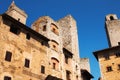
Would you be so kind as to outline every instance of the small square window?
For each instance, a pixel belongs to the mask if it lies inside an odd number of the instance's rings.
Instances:
[[[12,53],[8,51],[6,51],[5,60],[10,62],[11,61]]]
[[[44,75],[45,71],[45,68],[42,64],[41,69],[41,73],[43,73]]]
[[[29,68],[30,60],[29,59],[25,59],[25,63],[24,66],[28,68]]]
[[[107,67],[107,72],[108,72],[112,71],[112,67],[110,66]]]
[[[18,35],[20,32],[19,28],[18,28],[13,25],[11,25],[10,28],[10,32],[11,32]]]
[[[11,77],[8,76],[4,76],[4,80],[11,80]]]

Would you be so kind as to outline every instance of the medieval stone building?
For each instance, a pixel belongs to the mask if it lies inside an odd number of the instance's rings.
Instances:
[[[45,16],[41,17],[32,24],[31,28],[30,29],[27,25],[26,27],[27,14],[22,10],[16,6],[14,2],[12,2],[6,13],[0,15],[0,53],[1,51],[0,60],[0,80],[89,80],[94,77],[88,72],[90,72],[89,61],[88,59],[80,59],[79,56],[78,40],[76,22],[71,15],[69,15],[57,21],[55,21],[51,18],[49,16]]]
[[[109,48],[101,50],[94,52],[95,57],[96,57],[99,62],[101,74],[101,79],[99,80],[103,79],[101,80],[120,80],[120,43],[119,45],[120,41],[120,21],[115,14],[110,14],[106,16],[106,18],[105,27],[108,40]]]

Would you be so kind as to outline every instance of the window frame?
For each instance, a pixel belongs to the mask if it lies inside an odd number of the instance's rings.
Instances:
[[[8,51],[6,51],[5,57],[5,61],[11,62],[12,56],[12,52]]]

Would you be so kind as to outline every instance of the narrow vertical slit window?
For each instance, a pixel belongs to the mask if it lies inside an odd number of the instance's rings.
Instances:
[[[45,66],[41,65],[41,73],[45,74]]]
[[[8,51],[6,51],[5,60],[10,62],[11,61],[12,53]]]
[[[56,63],[53,63],[53,69],[56,69]]]
[[[30,60],[29,59],[25,59],[25,63],[24,66],[28,68],[29,68],[30,64]]]

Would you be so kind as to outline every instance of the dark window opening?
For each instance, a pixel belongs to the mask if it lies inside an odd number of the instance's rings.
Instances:
[[[76,77],[76,80],[78,80],[78,74]]]
[[[10,28],[10,32],[11,32],[18,35],[20,33],[19,29],[15,27],[12,25]]]
[[[120,70],[120,64],[118,64],[118,70]]]
[[[112,71],[112,67],[110,66],[108,67],[107,68],[107,72],[108,72]]]
[[[117,52],[115,53],[116,57],[120,57],[120,52]]]
[[[46,31],[46,25],[43,26],[43,31]]]
[[[112,16],[110,16],[110,20],[114,20],[114,17]]]
[[[65,63],[68,64],[68,59],[69,59],[66,55],[65,57]]]
[[[11,80],[11,77],[8,76],[4,76],[4,80]]]
[[[45,74],[45,68],[42,64],[41,69],[41,73]]]
[[[28,32],[26,35],[26,39],[30,40],[30,34]]]
[[[56,63],[53,63],[53,69],[56,69]]]
[[[56,48],[55,44],[54,46],[53,44],[53,48]]]
[[[10,62],[11,61],[12,53],[8,51],[6,51],[5,60]]]
[[[20,21],[20,18],[18,18],[18,21]]]
[[[78,67],[76,64],[76,72],[78,68]]]
[[[30,60],[29,59],[25,59],[25,65],[24,66],[28,68],[29,68]]]
[[[66,71],[66,80],[71,80],[70,77],[70,71]]]
[[[105,60],[109,60],[110,59],[109,54],[105,54],[105,56],[104,54]]]

